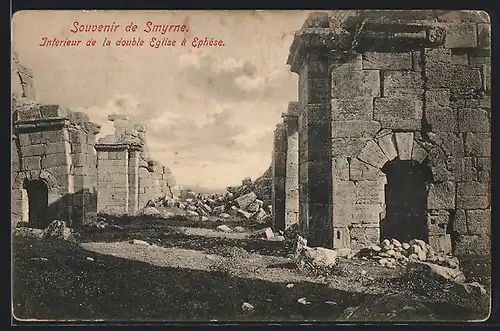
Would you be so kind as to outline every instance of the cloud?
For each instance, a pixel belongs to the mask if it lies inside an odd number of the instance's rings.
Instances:
[[[221,100],[287,100],[294,97],[295,89],[295,83],[293,74],[284,66],[279,70],[271,68],[259,68],[249,60],[237,59],[229,57],[221,59],[215,57],[211,55],[200,52],[192,52],[181,55],[178,60],[180,67],[181,75],[190,86],[202,92],[207,93]]]

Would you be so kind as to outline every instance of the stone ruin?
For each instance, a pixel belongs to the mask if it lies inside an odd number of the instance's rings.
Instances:
[[[28,222],[35,226],[45,227],[54,219],[65,221],[67,225],[76,226],[90,222],[98,213],[113,214],[133,214],[146,205],[148,201],[156,198],[161,195],[172,197],[175,193],[175,179],[170,170],[148,157],[146,142],[146,130],[144,126],[131,124],[128,118],[118,115],[113,115],[108,118],[115,123],[115,134],[102,138],[96,144],[96,136],[100,131],[100,126],[91,122],[85,113],[75,112],[58,105],[45,105],[36,102],[32,72],[18,63],[16,54],[13,54],[12,71],[12,108],[13,130],[11,142],[12,218],[14,225],[19,222]]]
[[[299,102],[292,102],[275,130],[272,173],[272,192],[275,230],[284,230],[296,224],[307,237],[309,245],[338,249],[358,249],[379,243],[387,237],[405,241],[416,239],[424,240],[437,252],[459,255],[489,255],[491,238],[491,46],[491,28],[488,16],[483,12],[419,10],[359,10],[311,14],[294,38],[287,63],[299,77]]]

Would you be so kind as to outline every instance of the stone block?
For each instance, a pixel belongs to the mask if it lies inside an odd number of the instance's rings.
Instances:
[[[338,249],[349,248],[350,246],[350,239],[349,230],[345,227],[334,227],[333,230],[333,249]]]
[[[362,66],[362,56],[361,54],[357,54],[345,62],[341,62],[337,61],[333,62],[330,67],[330,70],[335,70],[339,71],[340,70],[345,72],[348,71],[359,71],[363,69]]]
[[[383,97],[401,97],[414,96],[422,99],[423,93],[423,80],[421,72],[407,71],[387,71],[383,73]]]
[[[422,101],[411,97],[403,98],[404,97],[398,98],[376,98],[374,104],[374,119],[381,122],[382,127],[387,128],[406,130],[416,130],[420,129],[423,110],[423,105]]]
[[[387,158],[390,161],[397,157],[398,153],[395,140],[393,135],[391,134],[387,134],[377,139],[377,142],[380,148]]]
[[[349,176],[350,180],[357,181],[376,181],[381,179],[385,177],[385,174],[378,168],[372,166],[363,162],[355,158],[350,161],[350,172]]]
[[[426,150],[418,143],[415,142],[413,145],[412,154],[411,159],[421,163],[426,159],[428,155]]]
[[[480,209],[476,210],[466,210],[467,222],[467,229],[470,234],[481,235],[491,235],[491,212],[488,208],[483,210]]]
[[[344,156],[353,157],[359,154],[359,153],[365,145],[371,138],[369,137],[365,137],[363,138],[338,138],[332,139],[332,156]]]
[[[483,76],[482,85],[485,91],[491,91],[491,65],[482,65],[481,71],[482,69],[482,78]]]
[[[420,72],[423,70],[424,65],[423,56],[421,51],[413,51],[411,52],[412,56],[412,70]]]
[[[429,244],[434,251],[434,252],[444,254],[448,254],[452,252],[452,247],[451,238],[450,234],[445,234],[441,235],[436,235],[438,236],[430,235],[429,238]]]
[[[426,66],[432,65],[438,63],[451,63],[452,57],[452,53],[450,49],[444,48],[429,48],[424,50],[424,54],[425,62]]]
[[[27,121],[41,118],[41,116],[40,111],[38,105],[34,107],[27,108],[20,110],[17,111],[17,120],[20,121]]]
[[[447,182],[429,184],[429,188],[428,199],[427,205],[428,209],[455,209],[455,183],[449,181],[445,181]]]
[[[332,128],[331,130],[332,138],[356,138],[361,137],[370,138],[374,136],[375,134],[381,127],[380,123],[375,121],[369,121],[351,120],[349,121],[344,121],[340,122],[334,121],[331,124]]]
[[[41,144],[45,142],[42,138],[42,132],[30,132],[29,134],[30,144],[34,145],[39,144]]]
[[[355,99],[332,99],[331,102],[332,117],[332,121],[360,120],[369,121],[373,119],[373,98],[357,98]],[[327,118],[324,115],[323,118]]]
[[[19,136],[18,137],[19,143],[21,147],[27,146],[31,144],[29,133],[21,133],[17,135]]]
[[[68,110],[65,108],[59,105],[41,105],[40,108],[41,116],[44,118],[54,118],[58,117],[59,118],[63,118],[68,117]]]
[[[490,114],[487,110],[479,108],[466,108],[464,109],[459,109],[458,113],[459,127],[460,132],[491,132],[490,119]]]
[[[350,240],[351,249],[360,249],[364,247],[367,247],[371,245],[380,243],[380,227],[368,227],[370,228],[364,227],[353,227],[350,231],[350,236],[351,242]]]
[[[378,145],[373,141],[368,141],[365,146],[358,155],[358,159],[376,168],[381,169],[385,164],[385,163],[389,161]]]
[[[301,118],[298,120],[301,121],[301,126],[306,126],[310,124],[322,124],[329,123],[331,117],[329,113],[330,110],[327,104],[308,104],[304,109]]]
[[[379,214],[384,211],[384,204],[376,204],[370,203],[372,204],[355,204],[353,207],[353,223],[369,224],[378,225],[380,221]]]
[[[363,54],[363,69],[390,70],[412,70],[412,57],[411,52],[401,53],[385,53],[371,52],[367,52]]]
[[[482,65],[491,65],[491,57],[489,56],[477,56],[479,57],[474,56],[470,56],[468,60],[471,66],[481,68]]]
[[[445,163],[438,163],[436,164],[431,166],[431,171],[433,180],[438,182],[443,181],[453,181],[455,180],[455,176],[453,172],[449,169],[447,167]]]
[[[461,169],[459,170],[460,174],[461,181],[477,181],[477,174],[478,174],[476,162],[476,158],[470,157],[462,157],[460,161],[461,161]]]
[[[311,124],[307,126],[307,139],[309,150],[330,150],[331,136],[330,128],[330,124]]]
[[[478,24],[477,27],[477,31],[478,35],[477,39],[478,43],[478,47],[488,49],[492,48],[491,47],[491,25],[489,24]]]
[[[348,157],[333,157],[332,160],[332,175],[335,181],[336,180],[349,180],[349,162],[347,158]]]
[[[353,222],[354,218],[353,219],[354,211],[354,205],[349,203],[340,203],[334,199],[333,210],[333,226],[336,227],[349,226]]]
[[[454,64],[465,65],[469,65],[469,58],[467,54],[453,54],[451,57],[451,63]]]
[[[426,112],[426,120],[431,126],[432,131],[437,132],[458,132],[458,119],[457,110],[447,107],[440,107],[438,108],[428,108]]]
[[[331,199],[332,199],[331,195],[332,187],[331,181],[324,179],[326,180],[316,180],[308,182],[308,199],[310,203],[326,204],[331,203]]]
[[[366,98],[380,96],[380,75],[378,70],[348,71],[333,70],[331,74],[332,78],[332,98],[337,99],[353,99],[361,97]]]
[[[323,77],[319,78],[308,78],[307,81],[306,100],[304,101],[308,104],[324,103],[328,101],[329,91],[329,82],[327,77]]]
[[[354,204],[356,200],[356,187],[354,182],[348,181],[333,181],[332,186],[332,202],[334,206],[348,204]]]
[[[356,183],[356,204],[385,204],[385,190],[384,183],[381,179],[381,181],[360,181]]]
[[[465,155],[469,156],[486,157],[491,157],[491,133],[467,133],[465,137]]]
[[[477,162],[478,180],[482,182],[486,182],[491,181],[491,158],[489,157],[479,157],[481,158],[477,158]]]
[[[491,256],[491,239],[489,236],[473,235],[460,235],[455,241],[454,255],[459,257],[464,256],[476,256],[474,257],[483,256]]]
[[[457,233],[459,234],[463,234],[467,233],[466,212],[462,209],[461,209],[456,210],[456,211],[452,221],[452,230]]]
[[[490,207],[490,188],[488,183],[482,182],[464,182],[457,184],[457,208],[468,209],[482,209]]]
[[[25,170],[34,170],[44,168],[41,164],[41,157],[37,156],[26,156],[28,157],[23,157],[22,164],[22,169]]]
[[[427,212],[427,224],[429,235],[436,236],[441,236],[446,234],[448,229],[448,225],[450,220],[450,215],[448,211],[444,210],[431,210]]]
[[[72,165],[75,166],[88,166],[86,158],[86,154],[82,153],[74,153],[76,154],[71,154],[72,161]]]
[[[477,37],[477,33],[476,24],[470,23],[456,23],[452,24],[446,24],[446,35],[444,47],[448,48],[472,48],[477,46],[478,42]]]
[[[458,90],[479,89],[482,87],[482,79],[480,69],[466,66],[440,63],[435,63],[426,66],[427,88],[431,89],[438,88],[450,88]]]
[[[70,155],[65,153],[60,153],[56,154],[48,154],[43,157],[41,161],[42,167],[44,168],[48,168],[66,165],[70,165],[71,163]]]
[[[458,133],[448,132],[429,132],[428,136],[432,142],[433,142],[437,145],[444,151],[446,155],[459,156],[463,156],[464,152],[463,139],[462,134]]]
[[[399,132],[394,134],[395,138],[398,152],[400,161],[401,160],[410,160],[411,158],[412,151],[413,147],[414,135],[413,133],[407,133]]]
[[[426,108],[433,108],[448,107],[450,104],[450,89],[446,88],[437,88],[433,89],[427,90],[425,92],[426,105]]]

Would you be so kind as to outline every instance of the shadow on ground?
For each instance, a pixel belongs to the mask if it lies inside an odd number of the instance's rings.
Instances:
[[[77,245],[66,242],[49,243],[25,238],[14,238],[13,301],[15,317],[22,319],[77,320],[122,320],[205,321],[215,319],[219,321],[302,321],[348,319],[354,316],[360,320],[380,319],[379,315],[388,316],[384,311],[372,316],[369,309],[361,309],[376,303],[380,296],[352,293],[330,289],[327,285],[306,282],[297,284],[289,290],[284,283],[276,283],[252,279],[235,278],[219,272],[209,272],[153,266],[148,264],[85,251]],[[399,319],[426,320],[431,314],[433,319],[442,320],[464,319],[464,314],[470,316],[473,312],[467,309],[447,304],[435,304],[425,303],[424,309],[405,297],[393,297],[391,306],[409,306],[410,317],[394,315]],[[242,310],[243,301],[254,305],[254,310],[249,312]],[[311,303],[306,305],[296,301],[303,296]],[[357,316],[354,312],[362,312],[363,316]],[[95,261],[88,261],[86,257],[92,257]],[[39,260],[41,256],[48,260]]]

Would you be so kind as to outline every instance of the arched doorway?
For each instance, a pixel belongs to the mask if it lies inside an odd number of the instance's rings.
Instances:
[[[43,228],[47,226],[49,222],[48,213],[48,189],[47,185],[43,180],[39,179],[33,180],[26,180],[24,184],[24,188],[27,192],[28,198],[28,219],[30,226]]]
[[[427,166],[413,160],[406,160],[402,161],[397,158],[386,163],[381,170],[387,175],[387,182],[385,189],[386,214],[384,219],[381,223],[380,234],[382,239],[389,238],[395,238],[403,242],[407,242],[412,239],[420,239],[428,242],[427,209],[427,199],[428,195],[427,184],[431,177],[430,169]]]

